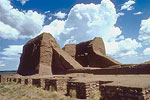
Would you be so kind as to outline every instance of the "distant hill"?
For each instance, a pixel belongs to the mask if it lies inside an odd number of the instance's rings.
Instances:
[[[0,74],[8,74],[11,73],[9,74],[13,73],[17,73],[17,70],[11,70],[9,71],[0,71]]]
[[[150,64],[150,61],[146,61],[146,62],[143,63],[145,64]]]

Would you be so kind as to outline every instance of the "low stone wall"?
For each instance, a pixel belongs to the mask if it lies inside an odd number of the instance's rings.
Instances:
[[[101,99],[99,100],[150,100],[150,89],[149,87],[145,88],[136,87],[118,86],[116,86],[112,85],[112,81],[99,81],[101,80],[95,81],[88,81],[80,80],[80,81],[72,79],[66,78],[55,77],[51,78],[40,78],[22,77],[16,77],[12,75],[0,75],[1,79],[1,82],[15,82],[19,84],[32,85],[34,85],[38,87],[43,87],[43,89],[48,90],[56,91],[61,92],[70,96],[74,95],[76,98],[81,99],[86,99],[91,100],[91,98],[94,98],[95,94],[96,93],[97,93],[96,96],[100,95]],[[71,93],[72,91],[72,95]]]
[[[86,88],[85,83],[73,82],[68,82],[67,87],[67,94],[68,96],[72,96],[73,98],[73,95],[78,98],[82,99],[86,99]],[[74,94],[70,93],[72,92],[76,92]]]
[[[17,82],[17,79],[16,78],[12,78],[12,82]]]
[[[27,85],[28,81],[28,79],[22,78],[21,79],[21,84],[26,85]]]
[[[7,78],[14,76],[16,74],[0,74],[0,79],[1,77],[0,82],[7,82]]]
[[[45,80],[47,79],[43,78],[40,78],[40,83],[42,88],[45,89]]]
[[[62,92],[60,93],[66,94],[67,92],[67,82],[70,80],[68,79],[57,79],[56,83],[57,89],[57,91]]]
[[[57,79],[45,79],[45,88],[46,90],[50,90],[53,91],[53,90],[57,91],[56,80]]]
[[[119,74],[117,75],[122,74],[122,75],[124,74],[128,75],[126,74],[136,74],[134,75],[139,74],[150,74],[150,65],[146,64],[148,65],[145,65],[144,68],[141,64],[142,67],[138,67],[138,66],[134,68],[133,67],[129,67],[117,68],[108,68],[98,69],[92,68],[94,69],[90,68],[78,69],[71,69],[66,72],[67,74],[72,73],[86,73],[98,75],[114,75]]]
[[[22,77],[21,80],[21,84],[26,85],[32,85],[32,78],[28,78]]]
[[[32,79],[32,85],[34,85],[38,87],[41,87],[41,79],[37,78],[39,79]]]
[[[7,82],[12,82],[12,79],[11,78],[7,78]]]
[[[18,78],[17,81],[18,84],[21,84],[21,78]]]
[[[128,87],[118,86],[112,86],[102,85],[100,86],[101,96],[102,96],[101,100],[150,100],[150,90],[147,94],[143,92],[146,91],[141,88]]]
[[[45,88],[46,90],[50,90],[50,88],[53,92],[53,90],[61,92],[64,94],[65,94],[67,93],[66,88],[68,79],[45,79]]]
[[[7,75],[3,75],[1,76],[0,76],[2,81],[0,82],[14,82],[25,85],[33,85],[38,87],[42,87],[44,89],[48,90],[52,89],[56,91],[63,92],[61,93],[66,94],[67,92],[67,81],[70,79],[60,78],[61,79],[57,78],[53,78],[47,79],[49,78],[37,78],[23,77],[15,77],[12,75],[13,76]]]
[[[70,92],[75,91],[75,93],[73,95],[77,95],[75,96],[79,99],[87,99],[91,98],[91,97],[97,89],[98,92],[99,90],[99,82],[97,81],[95,82],[68,82],[67,87],[67,95],[71,95],[70,96],[72,95]]]
[[[144,100],[150,100],[150,88],[149,88],[147,89],[146,89],[142,91],[144,98]]]

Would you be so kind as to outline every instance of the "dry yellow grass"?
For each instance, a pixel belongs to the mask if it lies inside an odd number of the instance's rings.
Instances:
[[[51,87],[50,91],[43,90],[42,88],[38,88],[34,86],[30,85],[26,85],[18,84],[11,82],[9,83],[0,83],[0,100],[78,100],[80,99],[76,99],[76,95],[77,95],[75,90],[70,90],[70,95],[71,97],[63,95],[59,93],[58,93]],[[95,91],[91,99],[89,100],[100,100],[100,95],[99,91]]]
[[[68,97],[65,96],[60,94],[55,91],[51,92],[53,91],[48,91],[41,89],[43,88],[38,88],[34,86],[28,85],[24,85],[13,83],[1,83],[0,86],[0,100],[72,100],[72,98]]]
[[[72,98],[76,98],[76,94],[77,95],[75,90],[73,89],[69,91],[69,93]]]

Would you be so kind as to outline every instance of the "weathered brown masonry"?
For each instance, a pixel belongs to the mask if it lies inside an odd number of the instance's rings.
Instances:
[[[150,98],[150,89],[148,83],[146,86],[145,84],[149,82],[149,77],[145,76],[143,77],[145,82],[141,82],[141,85],[136,84],[130,85],[135,79],[137,77],[134,77],[129,80],[130,84],[126,81],[129,81],[125,79],[125,81],[121,80],[125,83],[125,85],[120,82],[122,81],[115,81],[115,79],[111,79],[115,76],[112,76],[107,78],[112,80],[110,81],[109,81],[106,79],[103,78],[106,76],[97,76],[96,80],[94,79],[94,75],[87,75],[82,74],[82,75],[78,76],[80,75],[75,76],[71,75],[65,77],[61,75],[57,76],[50,77],[48,78],[44,77],[40,77],[38,78],[34,76],[34,77],[19,76],[14,75],[8,76],[10,75],[1,75],[1,77],[3,77],[4,82],[15,82],[19,84],[33,85],[39,87],[41,87],[46,90],[51,90],[59,92],[66,95],[71,96],[70,91],[74,90],[76,94],[75,94],[78,99],[86,99],[91,100],[96,92],[98,91],[102,100],[149,100]],[[86,80],[88,77],[92,79],[90,80],[91,79]],[[137,83],[139,82],[141,81],[137,81]],[[121,76],[120,78],[122,78]],[[76,78],[77,77],[79,78]],[[81,79],[82,78],[84,79]]]
[[[33,85],[37,87],[41,87],[46,90],[50,90],[59,92],[66,95],[70,96],[74,95],[77,99],[85,99],[89,100],[93,99],[95,95],[99,95],[99,100],[150,100],[150,70],[150,63],[134,64],[121,64],[117,61],[107,56],[106,55],[104,42],[103,42],[102,38],[97,37],[92,40],[84,42],[77,44],[67,44],[62,50],[59,46],[56,41],[50,33],[44,33],[30,40],[26,43],[23,48],[23,52],[20,59],[20,64],[18,69],[17,74],[0,74],[0,82],[15,82],[19,84],[28,85]]]
[[[142,88],[127,87],[119,86],[109,86],[105,85],[107,86],[100,86],[101,96],[102,94],[102,100],[149,100],[150,98],[150,89],[143,90]]]
[[[50,35],[52,34],[44,33],[31,40],[26,43],[23,48],[23,52],[20,60],[20,64],[18,70],[18,74],[26,76],[29,75],[39,74],[44,75],[61,74],[65,74],[65,71],[69,69],[75,69],[82,68],[82,66],[77,62],[68,54],[61,49],[54,38]]]
[[[69,54],[78,62],[83,66],[86,67],[93,67],[104,68],[114,65],[116,65],[121,64],[119,62],[107,56],[106,55],[105,48],[102,38],[97,37],[92,40],[84,42],[82,42],[78,44],[68,44],[64,46],[66,47],[62,48]]]
[[[98,81],[96,82],[68,82],[67,87],[67,95],[72,95],[70,93],[73,89],[76,93],[76,97],[82,99],[87,99],[91,98],[92,94],[94,94],[94,93],[96,90],[99,91],[99,82]]]
[[[150,74],[150,64],[144,63],[146,64],[121,64],[117,61],[114,59],[107,56],[106,55],[105,46],[103,41],[101,37],[97,37],[92,40],[84,42],[82,42],[78,44],[67,44],[62,50],[59,46],[56,41],[52,36],[51,34],[47,33],[42,33],[42,34],[27,42],[24,46],[22,55],[20,59],[20,64],[17,73],[24,76],[39,74],[42,75],[57,75],[71,73],[82,73],[101,74],[101,75],[106,74]]]

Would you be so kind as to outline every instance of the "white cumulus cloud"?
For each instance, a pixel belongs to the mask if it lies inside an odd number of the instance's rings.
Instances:
[[[54,14],[54,16],[55,16],[59,19],[64,19],[65,18],[67,14],[66,13],[62,13],[60,10],[59,12]]]
[[[137,54],[136,49],[141,47],[143,46],[134,39],[127,38],[118,42],[112,42],[106,43],[108,42],[105,43],[107,54],[109,55],[117,58],[118,57],[127,56],[132,55],[136,55]]]
[[[52,20],[52,17],[49,17],[48,20]]]
[[[1,60],[0,63],[0,67],[4,67],[5,65]]]
[[[49,24],[51,25],[45,25],[40,33],[47,32],[53,35],[53,37],[54,37],[58,40],[59,40],[59,36],[60,34],[64,29],[64,27],[65,21],[57,20],[58,19],[54,20],[54,21]]]
[[[55,20],[51,23],[47,26],[47,25],[42,29],[44,30],[46,26],[48,30],[48,27],[49,25],[50,33],[55,34],[56,34],[55,37],[60,37],[59,43],[60,41],[62,45],[68,41],[68,43],[70,43],[69,40],[72,41],[73,39],[78,42],[84,41],[92,39],[97,36],[99,37],[103,37],[105,41],[112,41],[116,39],[116,37],[120,35],[121,33],[121,31],[119,27],[115,27],[114,24],[115,26],[118,16],[118,15],[116,12],[116,10],[114,4],[109,0],[102,0],[101,4],[82,4],[78,4],[73,7],[68,15],[68,16],[67,20]],[[60,33],[52,33],[51,31],[54,30],[50,27],[52,26],[56,26],[58,25],[53,23],[57,23],[60,22],[64,24],[59,24],[59,27],[62,27],[57,29]]]
[[[143,52],[144,55],[150,55],[150,48],[146,48]]]
[[[47,12],[43,12],[46,14],[50,13],[50,11],[45,11]]]
[[[18,61],[20,57],[20,53],[22,53],[23,45],[9,45],[8,48],[4,48],[2,52],[0,52],[1,56],[2,55],[4,56],[0,58],[2,59],[5,60],[11,60]]]
[[[116,10],[114,4],[108,0],[104,0],[100,3],[102,4],[95,5],[97,4],[78,4],[73,7],[70,12],[66,21],[65,22],[64,30],[60,35],[61,43],[66,43],[66,41],[68,41],[67,43],[72,43],[72,41],[82,42],[83,41],[90,40],[97,36],[100,37],[104,37],[102,38],[106,41],[112,41],[116,39],[116,37],[120,35],[121,33],[121,31],[119,27],[116,27],[114,26],[117,20],[118,15],[116,12]]]
[[[141,22],[139,33],[138,39],[143,42],[143,43],[147,45],[150,44],[150,18],[143,20]]]
[[[0,37],[3,37],[5,39],[17,39],[19,36],[19,31],[9,25],[5,24],[2,22],[0,22]]]
[[[10,0],[0,0],[0,30],[1,28],[0,33],[0,37],[5,39],[8,38],[6,39],[11,39],[26,38],[31,37],[37,34],[41,31],[42,27],[42,26],[44,23],[45,16],[36,12],[37,11],[27,10],[29,11],[24,11],[22,12],[12,6]],[[9,29],[6,29],[7,28]]]
[[[126,2],[121,6],[121,10],[126,10],[124,9],[129,10],[133,10],[135,8],[131,5],[135,4],[135,1],[134,0],[130,0]]]
[[[121,16],[126,15],[124,13],[120,12],[119,14],[118,12],[118,16]]]
[[[134,13],[134,15],[140,15],[144,13],[141,12],[138,12]]]
[[[30,0],[18,0],[16,1],[21,1],[19,2],[23,5],[28,1]]]
[[[55,20],[48,25],[44,26],[43,30],[40,32],[49,32],[55,37],[57,41],[60,45],[62,47],[65,45],[63,44],[73,43],[77,43],[85,41],[91,40],[95,37],[102,37],[106,46],[106,53],[111,56],[116,58],[120,56],[121,57],[131,55],[135,55],[137,54],[136,49],[141,47],[141,44],[139,43],[134,39],[129,38],[125,38],[122,34],[122,32],[119,27],[116,27],[115,25],[120,14],[117,14],[114,4],[109,0],[102,0],[101,3],[102,4],[78,4],[73,7],[70,11],[66,20]]]

